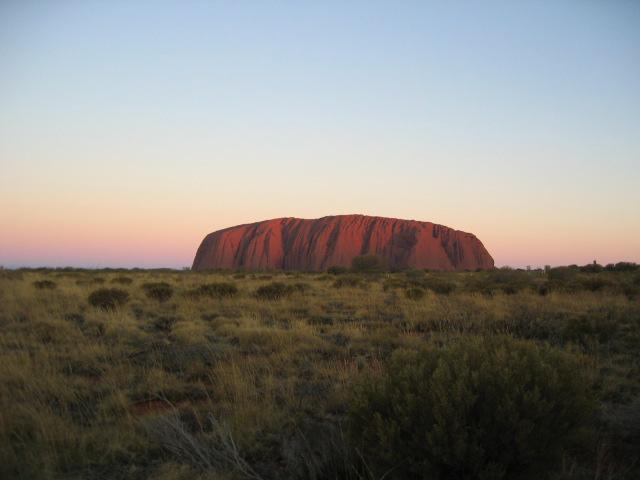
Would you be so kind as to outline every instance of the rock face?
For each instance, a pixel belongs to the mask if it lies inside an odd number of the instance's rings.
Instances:
[[[333,266],[349,267],[354,257],[362,255],[375,255],[384,259],[390,268],[423,268],[446,271],[485,269],[493,268],[494,260],[477,237],[471,234],[428,222],[358,215],[342,215],[313,219],[281,218],[227,228],[211,233],[205,237],[198,249],[193,264],[193,270],[242,268],[252,270],[274,269],[316,271],[321,271]]]

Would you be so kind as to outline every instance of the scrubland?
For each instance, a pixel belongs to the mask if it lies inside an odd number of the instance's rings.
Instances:
[[[308,479],[477,478],[640,479],[640,271],[632,265],[616,268],[568,268],[539,271],[496,270],[488,272],[438,273],[421,271],[356,273],[334,269],[331,273],[146,271],[142,270],[0,270],[0,478]]]

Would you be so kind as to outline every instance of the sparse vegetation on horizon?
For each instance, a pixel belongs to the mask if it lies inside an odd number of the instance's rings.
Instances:
[[[0,271],[0,478],[279,479],[548,478],[557,480],[634,479],[640,475],[640,363],[640,271],[636,265],[622,263],[526,271],[507,269],[454,273],[337,269],[324,273],[272,272],[215,272],[63,269],[6,270]]]

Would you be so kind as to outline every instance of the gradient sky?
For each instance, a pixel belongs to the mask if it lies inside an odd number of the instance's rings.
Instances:
[[[499,265],[515,266],[640,260],[640,2],[619,0],[439,2],[348,2],[38,1],[0,0],[0,266],[188,266],[204,234],[231,225],[284,216],[312,218],[334,214],[357,213],[431,221],[477,234]]]

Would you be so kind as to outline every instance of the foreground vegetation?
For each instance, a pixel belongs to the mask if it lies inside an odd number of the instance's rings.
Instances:
[[[416,271],[388,273],[362,258],[353,271],[331,268],[330,273],[40,270],[0,271],[0,478],[306,479],[470,479],[481,478],[640,479],[640,270],[629,264],[524,271],[506,270],[445,274]]]

